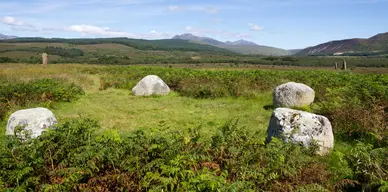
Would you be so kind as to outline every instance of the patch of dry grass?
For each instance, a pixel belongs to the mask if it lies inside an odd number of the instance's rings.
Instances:
[[[49,64],[47,68],[43,68],[40,64],[2,64],[0,67],[0,82],[8,82],[10,83],[25,82],[38,79],[47,78],[62,79],[79,85],[86,90],[95,88],[94,86],[99,78],[92,75],[82,73],[82,68],[91,67],[87,65],[73,64]],[[92,66],[95,67],[100,67],[98,66]]]

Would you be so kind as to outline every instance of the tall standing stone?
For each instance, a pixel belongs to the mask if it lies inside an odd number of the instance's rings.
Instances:
[[[345,70],[347,69],[347,65],[346,60],[343,61],[343,65],[342,69]]]
[[[338,69],[338,64],[339,63],[335,62],[335,69]]]
[[[42,65],[43,67],[47,67],[48,65],[48,54],[44,53],[42,55]]]

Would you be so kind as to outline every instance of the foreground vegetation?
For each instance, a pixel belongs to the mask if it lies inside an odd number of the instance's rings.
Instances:
[[[47,133],[38,139],[24,144],[12,138],[6,141],[6,148],[1,150],[2,157],[1,161],[3,186],[16,188],[20,190],[56,190],[69,191],[74,190],[107,191],[121,190],[136,191],[252,191],[256,190],[289,191],[311,191],[365,189],[374,189],[378,188],[383,191],[387,186],[382,179],[386,178],[386,173],[384,169],[388,165],[383,160],[387,154],[387,149],[381,148],[371,150],[371,146],[360,143],[348,153],[334,152],[331,157],[327,157],[328,162],[313,155],[312,150],[308,150],[295,145],[285,144],[277,140],[267,145],[263,145],[262,133],[253,133],[239,127],[234,123],[227,124],[219,129],[211,139],[203,140],[201,131],[197,129],[185,131],[171,129],[167,130],[157,128],[151,132],[146,132],[139,130],[123,136],[114,131],[107,131],[102,134],[95,134],[94,130],[99,128],[97,122],[87,119],[70,121]]]
[[[388,109],[388,75],[364,75],[347,72],[301,71],[265,71],[255,70],[247,71],[225,70],[212,71],[204,70],[139,67],[69,65],[57,65],[44,69],[31,65],[8,65],[0,68],[1,98],[6,97],[1,103],[8,108],[3,117],[4,121],[11,112],[22,107],[44,106],[52,109],[62,124],[46,133],[38,139],[22,142],[12,137],[1,137],[0,160],[0,187],[10,190],[115,191],[304,191],[386,191],[388,187],[388,164],[386,160],[388,153],[387,113]],[[295,145],[285,144],[277,140],[269,144],[264,144],[265,134],[272,108],[271,91],[276,86],[289,80],[309,84],[316,92],[316,101],[312,106],[302,109],[325,115],[332,121],[336,141],[335,148],[331,155],[323,157],[314,155],[314,148],[306,149]],[[159,75],[174,91],[169,97],[138,97],[130,96],[130,89],[143,77],[149,74]]]

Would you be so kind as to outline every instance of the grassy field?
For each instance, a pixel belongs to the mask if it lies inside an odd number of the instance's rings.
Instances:
[[[0,143],[5,145],[1,150],[0,173],[0,188],[24,190],[89,191],[252,191],[333,191],[385,190],[388,186],[387,136],[388,80],[387,75],[372,70],[334,71],[330,69],[309,70],[309,68],[283,67],[212,65],[195,66],[191,65],[119,66],[73,64],[58,64],[43,68],[39,65],[23,64],[2,64],[0,68],[0,94],[8,98],[0,98],[4,117],[0,124],[3,133],[7,118],[11,113],[19,109],[33,107],[46,107],[52,110],[61,124],[58,129],[29,143],[25,143],[0,136]],[[276,141],[267,145],[263,144],[272,110],[272,89],[282,82],[295,81],[309,84],[316,92],[316,102],[307,110],[330,117],[335,135],[335,146],[332,154],[322,157],[316,155],[310,150]],[[166,81],[173,90],[168,96],[134,97],[130,90],[136,82],[147,74],[156,74]],[[43,99],[49,91],[53,97]]]
[[[264,109],[263,106],[270,104],[272,100],[270,94],[263,94],[262,98],[253,100],[237,99],[197,99],[181,97],[174,93],[167,97],[157,97],[145,98],[132,96],[130,90],[121,90],[109,88],[109,89],[95,93],[87,92],[85,96],[73,103],[58,105],[54,111],[60,120],[70,117],[89,117],[93,119],[98,119],[104,129],[116,129],[120,132],[131,131],[138,129],[148,130],[162,125],[167,128],[173,128],[186,129],[200,126],[210,132],[214,132],[214,130],[232,119],[239,119],[241,124],[253,129],[259,129],[265,131],[267,122],[271,112]]]
[[[85,65],[52,65],[48,68],[42,68],[38,65],[33,65],[11,64],[9,65],[0,65],[0,72],[1,76],[11,82],[26,81],[43,78],[57,78],[76,83],[82,87],[86,93],[79,100],[69,103],[61,103],[53,105],[53,110],[59,120],[65,120],[69,118],[80,117],[87,117],[99,120],[103,129],[116,129],[121,132],[132,131],[135,129],[150,129],[162,125],[168,127],[179,127],[183,129],[191,128],[201,126],[206,130],[214,131],[214,129],[233,119],[239,119],[241,124],[253,129],[265,130],[267,122],[271,112],[264,109],[264,106],[272,104],[272,96],[271,92],[264,92],[254,99],[236,99],[230,98],[208,99],[197,99],[186,97],[182,97],[175,93],[170,94],[168,97],[136,97],[131,94],[131,89],[117,89],[111,88],[100,91],[100,76],[85,74],[81,72]]]
[[[63,120],[76,117],[88,117],[99,120],[103,129],[118,129],[120,132],[131,131],[138,128],[143,129],[150,129],[162,125],[168,127],[180,127],[184,129],[201,126],[208,130],[213,130],[231,120],[238,119],[242,125],[246,126],[250,129],[260,130],[265,131],[272,111],[263,109],[272,103],[272,95],[271,91],[266,91],[259,93],[256,97],[249,99],[237,98],[198,99],[187,97],[183,97],[174,92],[167,97],[136,97],[132,95],[130,88],[120,89],[110,88],[106,90],[99,90],[101,85],[100,80],[107,76],[102,73],[94,75],[85,73],[85,69],[103,69],[107,66],[95,65],[65,64],[50,65],[48,68],[43,68],[39,65],[13,64],[4,64],[0,66],[1,80],[11,82],[25,82],[37,79],[47,78],[62,79],[69,82],[72,82],[82,87],[86,93],[80,99],[70,103],[56,103],[52,107],[58,119]],[[298,70],[321,70],[334,71],[333,69],[327,68],[280,67],[254,66],[239,67],[220,64],[216,65],[211,64],[198,66],[183,65],[174,65],[173,68],[191,68],[205,70],[277,70],[281,71]],[[356,73],[383,73],[385,70],[375,71],[370,68],[360,69]],[[145,65],[155,67],[155,69],[169,67],[165,65]]]
[[[301,71],[301,70],[308,71],[314,71],[319,70],[337,72],[343,71],[340,69],[336,69],[333,67],[324,67],[302,66],[297,66],[267,65],[262,65],[242,64],[238,65],[226,63],[212,64],[214,63],[203,63],[198,65],[192,64],[176,64],[172,65],[164,64],[139,64],[133,66],[154,67],[180,68],[200,69],[207,70],[265,70],[288,71],[296,70]],[[388,68],[366,67],[357,67],[349,69],[349,70],[355,73],[366,74],[384,74],[388,73]]]

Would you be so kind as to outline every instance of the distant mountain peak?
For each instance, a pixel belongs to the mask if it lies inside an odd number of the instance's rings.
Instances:
[[[235,41],[229,41],[223,42],[207,37],[202,37],[196,36],[190,33],[183,33],[185,34],[175,36],[171,39],[179,39],[191,41],[197,43],[202,43],[230,50],[237,53],[248,54],[274,55],[287,55],[288,51],[281,49],[272,47],[257,45],[256,43],[248,41],[242,39]]]
[[[219,45],[224,44],[223,42],[207,37],[202,37],[196,36],[190,33],[186,33],[181,35],[176,35],[171,39],[179,39],[192,41],[204,43],[211,45],[215,45],[215,46]]]
[[[197,36],[192,35],[194,34],[189,33],[185,33],[181,35],[176,35],[171,39],[175,39],[190,38],[197,38]]]
[[[16,36],[11,36],[5,35],[0,33],[0,40],[10,39],[17,38]]]
[[[233,42],[230,42],[234,45],[258,45],[255,43],[250,41],[246,41],[246,40],[241,39]]]
[[[222,42],[208,37],[204,37],[196,36],[190,33],[185,33],[180,35],[176,35],[171,39],[179,39],[195,41],[199,41],[206,40],[214,41],[218,42],[215,44],[219,44],[236,45],[257,45],[256,43],[242,39],[235,41],[230,41]]]

